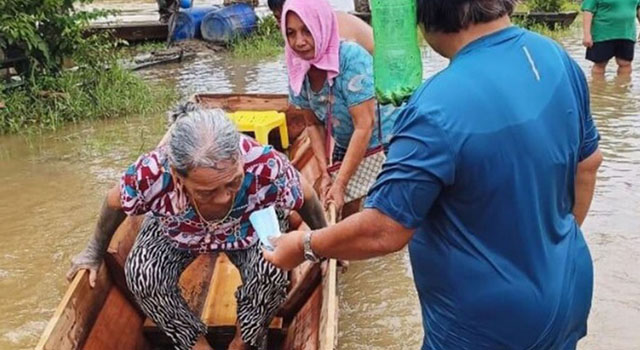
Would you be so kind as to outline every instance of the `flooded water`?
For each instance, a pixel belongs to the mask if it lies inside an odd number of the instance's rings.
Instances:
[[[0,350],[29,349],[33,347],[65,290],[64,274],[71,256],[83,247],[92,229],[104,194],[127,164],[143,151],[152,148],[163,133],[164,123],[162,114],[76,125],[52,134],[34,138],[0,137],[0,238],[0,316]],[[615,79],[611,66],[604,81],[590,81],[593,114],[602,135],[601,147],[606,158],[601,170],[592,210],[584,228],[595,261],[595,291],[588,335],[580,344],[580,350],[640,350],[640,272],[637,261],[640,250],[640,66],[635,63],[636,70],[628,80]],[[419,310],[406,252],[366,262],[353,263],[348,273],[340,278],[340,350],[418,349],[423,337]],[[193,61],[140,72],[145,79],[166,81],[174,84],[184,96],[197,92],[286,92],[287,79],[282,58],[248,61],[232,60],[224,55],[204,54]],[[584,60],[578,30],[563,43],[586,71],[590,67]],[[446,66],[446,61],[428,49],[424,51],[425,76],[429,76]]]

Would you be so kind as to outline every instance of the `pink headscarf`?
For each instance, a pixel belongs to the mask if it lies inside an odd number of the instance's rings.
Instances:
[[[333,86],[333,80],[339,73],[339,52],[340,38],[339,38],[337,17],[327,0],[286,0],[282,14],[281,21],[282,32],[285,39],[285,54],[290,86],[296,96],[300,94],[305,77],[312,65],[327,72],[328,83]],[[293,11],[299,16],[310,32],[315,42],[315,55],[313,59],[308,61],[299,57],[288,43],[286,32],[286,19],[288,11]]]

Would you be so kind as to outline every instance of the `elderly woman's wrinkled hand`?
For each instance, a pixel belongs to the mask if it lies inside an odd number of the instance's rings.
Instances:
[[[88,247],[71,259],[71,267],[65,276],[70,283],[78,272],[84,269],[89,270],[89,283],[91,288],[95,287],[96,282],[97,278],[97,272],[100,267],[102,259],[94,250]]]
[[[274,247],[274,251],[270,251],[263,248],[263,254],[265,259],[277,267],[286,270],[291,270],[304,262],[304,256],[303,239],[305,232],[303,231],[293,231],[271,240]]]

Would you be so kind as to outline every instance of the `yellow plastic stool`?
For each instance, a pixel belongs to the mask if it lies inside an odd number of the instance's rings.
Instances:
[[[238,111],[226,114],[233,121],[241,132],[254,132],[257,141],[264,145],[269,143],[268,136],[270,131],[278,126],[280,135],[282,147],[286,150],[289,146],[289,140],[285,114],[280,112],[272,111]]]

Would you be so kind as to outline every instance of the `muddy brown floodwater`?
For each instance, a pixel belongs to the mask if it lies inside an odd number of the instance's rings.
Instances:
[[[119,174],[139,153],[154,146],[164,129],[163,115],[78,124],[41,137],[0,137],[0,339],[0,350],[29,349],[33,347],[67,286],[64,277],[70,257],[83,247],[92,229],[103,195]],[[593,114],[602,136],[601,147],[605,156],[591,213],[583,228],[595,262],[595,290],[588,335],[580,344],[580,350],[635,350],[640,349],[640,209],[640,65],[634,64],[635,70],[630,79],[616,79],[611,69],[603,81],[590,80]],[[406,251],[391,256],[353,264],[340,283],[340,350],[419,349],[422,337],[419,311]],[[145,79],[165,81],[176,86],[183,96],[198,92],[250,92],[283,93],[288,90],[282,57],[264,60],[242,61],[219,55],[204,54],[189,62],[139,72]],[[580,43],[580,33],[577,29],[561,42],[587,71],[589,66],[582,57],[584,53]],[[447,62],[428,49],[424,50],[425,77],[447,66]],[[640,49],[636,48],[636,55],[640,58]]]

